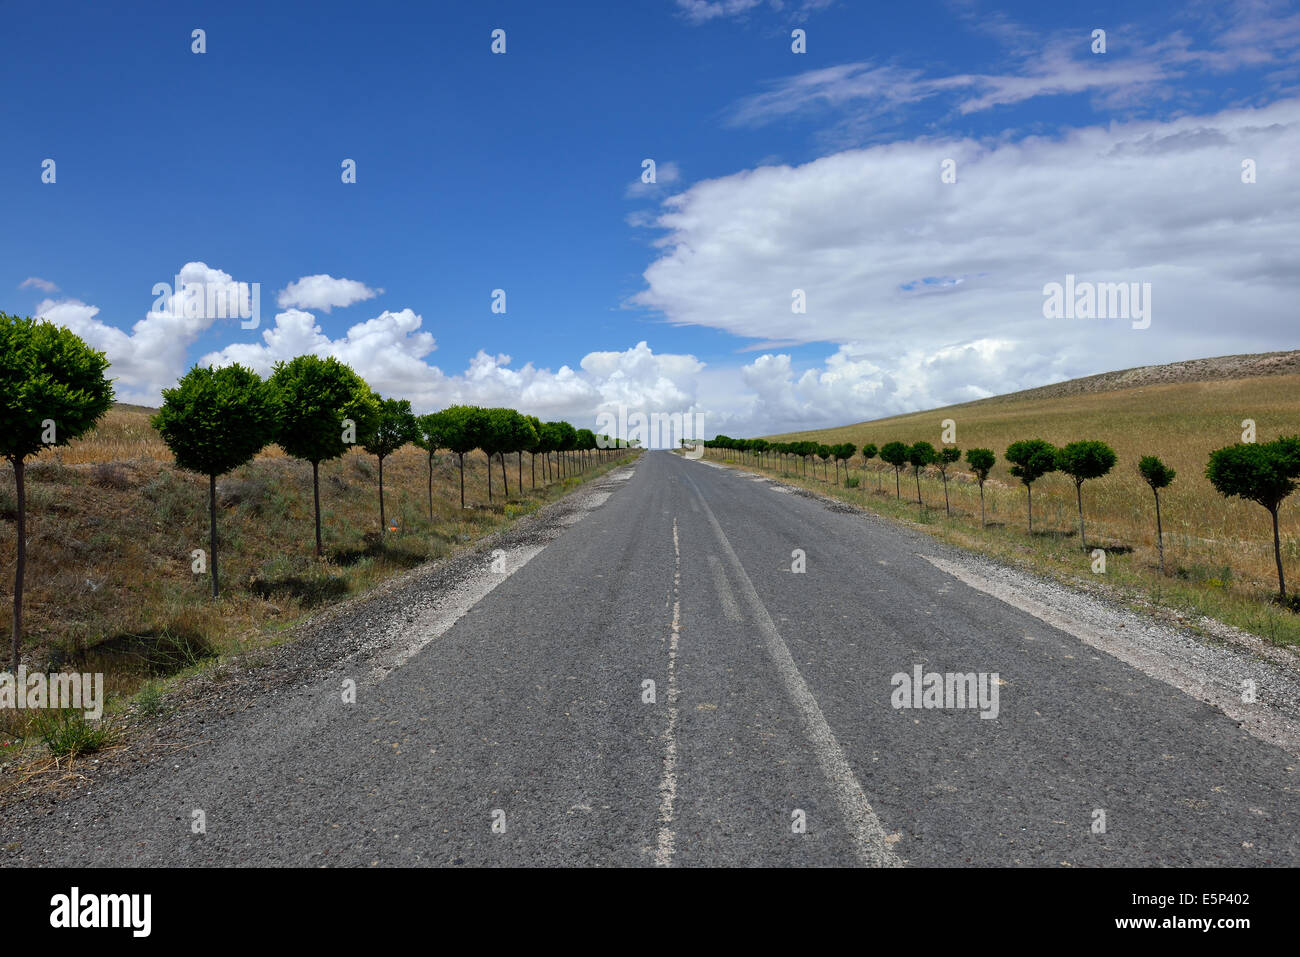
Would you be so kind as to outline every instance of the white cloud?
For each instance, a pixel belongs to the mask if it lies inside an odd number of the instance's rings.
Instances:
[[[655,183],[646,183],[639,177],[627,186],[625,190],[625,198],[638,198],[652,194],[679,181],[681,176],[680,169],[677,163],[673,161],[665,161],[655,165]]]
[[[152,309],[127,332],[98,318],[99,308],[74,299],[59,300],[45,299],[36,309],[36,316],[67,327],[95,348],[105,352],[110,362],[109,375],[116,379],[115,390],[119,401],[156,405],[162,388],[171,386],[185,369],[187,349],[216,321],[235,322],[239,319],[219,320],[202,314],[204,309],[186,311],[183,297],[173,292],[162,302],[162,310]],[[178,273],[183,285],[201,284],[207,287],[224,289],[236,281],[229,274],[200,262],[189,262]],[[169,288],[174,277],[168,277]]]
[[[21,283],[19,289],[36,288],[47,293],[58,292],[58,286],[53,282],[34,276],[28,278]]]
[[[295,307],[318,310],[328,313],[335,307],[345,307],[383,294],[383,289],[374,290],[359,281],[332,277],[327,274],[316,274],[298,279],[279,292],[276,303],[282,308]]]
[[[1079,130],[1057,139],[1031,138],[1016,142],[917,140],[837,153],[799,167],[766,167],[696,184],[663,202],[661,255],[644,273],[647,286],[632,302],[661,311],[671,323],[704,326],[759,340],[801,343],[827,341],[852,350],[836,354],[814,378],[787,373],[774,358],[750,367],[748,383],[766,406],[794,419],[820,414],[819,422],[858,419],[1150,362],[1294,347],[1294,305],[1300,281],[1293,241],[1300,215],[1300,100],[1260,108]],[[1153,320],[1145,331],[1119,320],[1050,320],[1042,318],[1043,284],[1063,281],[1068,272],[1088,281],[1152,283]],[[1259,163],[1257,184],[1241,183],[1241,163],[1248,156]],[[957,184],[940,182],[940,163],[948,157],[957,161]],[[807,314],[791,313],[794,289],[807,293]],[[998,343],[997,363],[984,359],[989,343]]]

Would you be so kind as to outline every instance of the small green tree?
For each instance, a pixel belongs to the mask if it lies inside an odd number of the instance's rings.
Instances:
[[[417,434],[413,442],[427,453],[428,500],[429,519],[431,523],[434,517],[433,504],[433,470],[435,453],[446,446],[442,436],[442,412],[433,412],[416,418]]]
[[[438,412],[440,433],[443,446],[458,457],[460,481],[460,495],[461,509],[465,507],[464,456],[480,447],[480,434],[485,426],[485,410],[475,406],[457,405]],[[490,462],[489,464],[489,484],[490,482]]]
[[[871,460],[877,456],[879,450],[874,443],[868,443],[863,446],[860,453],[864,461],[864,470]],[[879,478],[880,474],[878,470],[878,488],[880,484]]]
[[[524,450],[530,452],[531,484],[531,488],[536,489],[536,456],[544,451],[544,441],[542,433],[543,425],[542,421],[537,416],[527,416],[529,423],[533,430],[533,443]]]
[[[311,463],[317,556],[323,555],[320,512],[319,464],[341,456],[355,445],[365,441],[374,425],[378,412],[377,398],[363,379],[348,366],[332,357],[322,358],[309,354],[276,364],[269,383],[277,418],[275,440],[288,455]]]
[[[841,461],[845,463],[845,477],[847,481],[848,475],[849,461],[853,457],[857,450],[855,445],[851,443],[841,443],[833,446],[833,453],[836,460],[836,483],[839,484],[839,464]]]
[[[419,427],[408,400],[380,399],[376,396],[378,403],[378,412],[373,426],[364,444],[365,450],[377,457],[381,536],[385,536],[387,529],[384,504],[383,473],[384,460],[405,445],[422,439]]]
[[[933,463],[937,456],[936,450],[930,442],[920,441],[909,447],[907,455],[907,460],[914,470],[918,499],[918,505],[923,505],[919,481],[919,474],[921,469]]]
[[[273,438],[276,424],[274,405],[266,383],[252,370],[234,364],[216,369],[195,366],[173,387],[162,391],[163,405],[151,421],[172,452],[179,468],[209,477],[210,567],[212,598],[219,596],[216,478],[252,460]]]
[[[1056,471],[1056,448],[1045,440],[1034,439],[1015,442],[1006,449],[1005,458],[1012,466],[1010,470],[1012,475],[1020,479],[1027,489],[1028,499],[1028,528],[1032,535],[1032,484],[1044,475]]]
[[[1164,574],[1164,564],[1162,530],[1159,490],[1169,487],[1176,475],[1176,471],[1168,467],[1156,456],[1143,456],[1138,463],[1138,471],[1151,488],[1155,497],[1160,574]]]
[[[23,597],[27,545],[25,481],[25,460],[45,447],[62,445],[91,429],[113,404],[113,387],[104,374],[108,364],[103,352],[95,351],[68,329],[45,322],[0,313],[0,454],[12,464],[16,487],[16,561],[12,616],[12,671],[16,676],[20,661]]]
[[[940,472],[943,483],[946,515],[951,518],[947,485],[947,471],[948,467],[960,461],[961,455],[961,449],[950,446],[946,446],[938,450],[934,463]]]
[[[1116,454],[1106,443],[1093,440],[1083,440],[1069,443],[1056,451],[1056,468],[1070,477],[1075,482],[1080,526],[1080,539],[1083,549],[1087,548],[1082,507],[1081,488],[1084,481],[1102,477],[1112,469],[1117,459]]]
[[[902,442],[888,442],[879,450],[880,459],[894,468],[896,476],[896,498],[901,500],[901,490],[900,477],[902,468],[907,464],[908,460],[909,447]]]
[[[1226,497],[1236,496],[1258,503],[1269,511],[1272,518],[1275,556],[1281,599],[1286,600],[1285,580],[1281,555],[1278,513],[1279,505],[1296,489],[1296,481],[1300,476],[1300,437],[1292,436],[1266,443],[1234,445],[1212,451],[1205,475],[1219,492]]]
[[[996,460],[995,455],[990,449],[976,448],[967,451],[966,455],[967,461],[977,478],[980,492],[981,504],[981,527],[985,526],[985,514],[984,485]]]

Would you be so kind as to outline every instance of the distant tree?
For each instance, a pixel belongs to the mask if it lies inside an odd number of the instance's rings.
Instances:
[[[981,527],[985,526],[985,515],[984,486],[996,460],[995,455],[990,449],[976,448],[967,451],[966,455],[967,461],[977,478],[980,492],[981,504]]]
[[[561,443],[559,447],[559,454],[562,464],[562,476],[572,473],[572,464],[569,454],[577,448],[577,432],[574,426],[564,421],[559,422],[561,438]]]
[[[923,505],[919,481],[919,473],[922,468],[933,463],[937,456],[935,448],[928,442],[920,441],[910,447],[907,454],[907,461],[913,467],[917,490],[918,500],[918,505]]]
[[[16,563],[12,613],[12,673],[16,676],[20,661],[23,597],[27,546],[25,476],[25,459],[50,446],[63,445],[91,429],[113,404],[113,387],[104,374],[108,364],[103,352],[95,351],[68,329],[0,312],[0,454],[10,462],[14,471],[16,491]]]
[[[397,451],[406,444],[417,441],[422,436],[408,400],[382,399],[377,398],[378,412],[373,426],[364,443],[365,450],[377,457],[381,536],[387,535],[383,487],[383,467],[385,458]]]
[[[816,448],[816,456],[822,460],[824,471],[826,474],[826,479],[829,480],[829,475],[826,471],[828,461],[832,453],[831,446],[824,444],[818,444]]]
[[[526,416],[533,431],[533,442],[524,450],[530,452],[531,488],[536,489],[536,456],[543,451],[543,443],[542,432],[543,424],[539,417],[533,416]]]
[[[252,460],[273,438],[276,425],[274,405],[267,384],[254,372],[237,364],[216,369],[196,366],[183,376],[174,387],[162,390],[163,404],[151,422],[172,452],[179,468],[209,477],[210,567],[212,598],[219,596],[216,479]]]
[[[1168,467],[1156,456],[1143,456],[1138,463],[1138,471],[1153,491],[1156,507],[1157,531],[1160,573],[1164,574],[1163,540],[1159,493],[1161,489],[1168,487],[1176,476],[1176,471]]]
[[[901,499],[900,475],[902,469],[908,462],[909,447],[902,442],[888,442],[880,448],[879,455],[881,460],[894,468],[896,476],[896,498]]]
[[[416,418],[417,435],[413,442],[427,453],[428,502],[429,520],[433,522],[433,467],[435,453],[446,446],[442,436],[442,412],[434,412]]]
[[[596,437],[592,430],[583,428],[576,431],[576,446],[587,467],[591,464],[587,453],[596,448]]]
[[[1111,447],[1101,441],[1086,440],[1069,443],[1056,451],[1056,468],[1070,477],[1075,482],[1080,526],[1080,540],[1083,548],[1087,549],[1082,508],[1081,487],[1084,481],[1102,477],[1112,469],[1117,459],[1116,454]]]
[[[875,444],[871,443],[863,445],[860,453],[864,461],[864,470],[871,459],[876,457],[879,450]],[[879,486],[879,473],[878,471],[878,488]]]
[[[1056,471],[1056,448],[1049,443],[1040,439],[1016,441],[1006,449],[1005,458],[1012,466],[1010,470],[1012,475],[1020,479],[1027,489],[1028,499],[1028,523],[1029,531],[1032,535],[1032,484],[1044,475]]]
[[[848,473],[848,463],[857,450],[855,445],[851,443],[841,443],[833,446],[833,454],[836,460],[836,483],[839,484],[839,464],[842,460],[845,464],[845,476],[847,481]]]
[[[518,472],[518,487],[522,497],[522,454],[526,451],[531,452],[535,446],[538,438],[534,424],[535,418],[520,413],[516,413],[517,418],[514,423],[514,450],[517,456]]]
[[[450,407],[438,413],[439,434],[443,447],[457,455],[460,475],[460,494],[461,508],[465,509],[464,456],[480,447],[480,435],[485,427],[485,411],[477,406],[458,405]]]
[[[952,446],[944,446],[939,452],[935,459],[935,468],[939,469],[939,475],[944,479],[944,511],[948,518],[953,518],[953,509],[948,507],[948,466],[962,461],[962,450]]]
[[[542,431],[544,462],[549,477],[547,481],[552,481],[558,474],[558,460],[553,470],[550,457],[553,452],[557,457],[564,446],[565,434],[562,422],[544,422]]]
[[[1286,601],[1285,581],[1280,546],[1278,511],[1280,504],[1296,489],[1296,481],[1300,476],[1300,437],[1282,437],[1271,442],[1254,444],[1237,444],[1212,451],[1205,475],[1224,497],[1241,497],[1265,507],[1272,516],[1275,557],[1281,598]]]

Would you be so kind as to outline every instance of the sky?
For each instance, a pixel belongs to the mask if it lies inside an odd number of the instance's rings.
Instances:
[[[409,398],[419,413],[457,403],[503,406],[593,429],[603,411],[679,412],[711,434],[756,435],[858,422],[1137,365],[1297,347],[1300,294],[1300,5],[1265,1],[989,5],[971,0],[886,5],[845,0],[623,0],[613,2],[265,3],[0,3],[0,310],[66,325],[108,356],[119,400],[150,405],[191,366],[238,362],[268,375],[275,362],[308,352],[342,358],[385,397]],[[248,320],[173,294],[178,278],[193,290],[238,290]],[[1101,286],[1095,313],[1046,307],[1053,282],[1072,300]]]

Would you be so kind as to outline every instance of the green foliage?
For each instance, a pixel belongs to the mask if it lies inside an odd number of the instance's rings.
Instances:
[[[906,460],[918,473],[921,468],[935,462],[937,453],[933,445],[929,442],[921,441],[911,446],[906,452]]]
[[[909,447],[903,443],[895,441],[884,444],[878,452],[881,460],[892,466],[897,470],[902,468],[908,461]]]
[[[364,443],[365,450],[381,459],[391,455],[406,444],[423,441],[423,435],[408,400],[386,399],[379,401],[377,415]]]
[[[0,455],[15,462],[36,453],[48,445],[62,445],[88,431],[112,406],[113,386],[104,376],[108,363],[103,353],[95,350],[69,330],[46,322],[12,316],[0,312]],[[54,422],[53,442],[45,442],[46,419]]]
[[[876,457],[879,451],[877,447],[874,443],[870,443],[863,446],[860,453],[864,460],[869,462],[872,458]]]
[[[344,439],[344,419],[351,420],[356,425],[356,441],[364,443],[374,429],[379,413],[379,401],[367,384],[351,368],[332,357],[322,359],[313,355],[303,355],[286,362],[277,363],[269,383],[275,404],[277,423],[275,441],[291,456],[315,463],[336,458],[347,452],[350,446]]]
[[[96,724],[86,719],[83,711],[72,709],[54,711],[45,711],[38,716],[35,727],[37,734],[55,756],[72,757],[97,752],[117,739],[117,730],[105,720]]]
[[[1296,489],[1296,479],[1300,477],[1300,437],[1288,437],[1266,443],[1233,445],[1212,451],[1205,475],[1218,491],[1226,497],[1240,497],[1257,503],[1272,511]]]
[[[179,468],[205,475],[222,475],[249,462],[273,437],[276,424],[274,405],[268,387],[253,371],[235,364],[217,369],[195,366],[179,380],[176,386],[162,391],[163,405],[151,421],[173,453]]]
[[[459,455],[464,455],[480,447],[482,433],[487,425],[486,411],[476,406],[457,405],[433,414],[437,422],[438,433],[442,446]]]
[[[1030,486],[1041,477],[1057,470],[1056,448],[1049,443],[1040,439],[1017,441],[1007,448],[1005,455],[1006,460],[1011,463],[1011,474],[1021,480],[1024,485]]]
[[[1166,466],[1157,456],[1143,456],[1138,464],[1138,471],[1154,491],[1168,487],[1176,476],[1176,471]]]
[[[1109,472],[1116,463],[1116,454],[1110,446],[1100,441],[1084,440],[1069,443],[1055,452],[1055,465],[1058,470],[1068,475],[1080,486],[1084,480],[1100,478]]]
[[[938,456],[935,462],[942,472],[946,472],[947,466],[954,464],[960,461],[962,451],[958,448],[950,446],[946,446],[938,450]]]
[[[996,461],[995,455],[991,450],[982,448],[973,448],[966,452],[967,462],[975,474],[980,485],[984,484]]]

